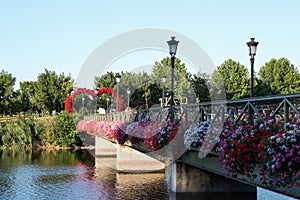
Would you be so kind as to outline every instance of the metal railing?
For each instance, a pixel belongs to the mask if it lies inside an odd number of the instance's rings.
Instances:
[[[175,120],[189,120],[193,125],[199,124],[200,121],[208,121],[212,123],[217,121],[221,122],[230,121],[234,124],[238,123],[240,120],[244,120],[247,112],[248,120],[255,115],[260,116],[268,116],[271,118],[276,118],[283,121],[286,123],[290,121],[295,117],[300,117],[300,93],[295,93],[297,94],[281,95],[260,97],[226,101],[220,101],[208,102],[189,104],[175,105],[174,108]],[[154,107],[149,109],[139,110],[134,110],[104,114],[101,114],[89,116],[85,116],[84,119],[89,120],[118,120],[130,122],[150,119],[155,121],[159,120],[160,121],[166,120],[170,111],[170,106],[163,107]]]

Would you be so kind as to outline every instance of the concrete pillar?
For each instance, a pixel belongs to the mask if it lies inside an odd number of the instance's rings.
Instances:
[[[99,162],[99,166],[104,165],[111,168],[115,169],[119,172],[130,173],[137,173],[158,172],[164,172],[165,164],[147,155],[127,146],[125,146],[113,143],[105,139],[96,136],[95,141],[95,151],[96,167]]]
[[[226,177],[199,169],[189,165],[184,164],[180,162],[174,162],[169,166],[169,170],[165,171],[171,174],[167,175],[169,184],[171,191],[171,195],[172,199],[181,199],[185,198],[190,199],[238,199],[248,200],[256,199],[257,196],[256,191],[256,187],[245,184]]]
[[[130,173],[139,173],[156,172],[163,171],[165,167],[165,164],[147,155],[129,147],[119,145],[117,151],[117,171],[121,172]]]
[[[101,166],[103,165],[109,168],[117,169],[116,168],[117,158],[117,144],[115,144],[105,139],[99,137],[95,137],[95,152],[96,168],[97,166],[97,165]]]
[[[105,139],[99,137],[95,137],[95,153],[96,157],[116,157],[117,153],[117,144],[115,144]]]

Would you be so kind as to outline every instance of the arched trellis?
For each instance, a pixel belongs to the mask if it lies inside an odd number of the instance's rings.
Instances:
[[[69,113],[73,112],[73,106],[72,104],[73,100],[77,95],[82,94],[87,94],[93,97],[94,99],[96,96],[96,95],[100,95],[105,93],[106,94],[110,94],[115,100],[116,101],[118,100],[119,109],[117,111],[119,112],[123,110],[124,102],[123,98],[119,97],[114,91],[112,88],[100,88],[97,92],[97,94],[95,92],[95,90],[92,90],[84,88],[77,88],[71,95],[66,98],[65,103],[65,110]]]
[[[116,100],[114,101],[118,101],[118,109],[117,111],[119,112],[123,110],[124,106],[124,102],[123,98],[122,98],[119,96],[117,94],[112,88],[101,88],[99,89],[98,90],[97,95],[108,94],[109,94]]]

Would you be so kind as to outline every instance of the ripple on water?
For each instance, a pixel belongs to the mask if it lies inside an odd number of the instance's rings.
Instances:
[[[116,195],[117,199],[135,199],[133,200],[146,199],[169,199],[168,187],[166,182],[165,179],[165,175],[162,173],[150,173],[146,174],[117,174],[117,184],[116,189],[117,193]]]
[[[32,165],[21,165],[15,166],[4,172],[0,169],[1,176],[0,183],[0,199],[72,199],[102,199],[102,197],[110,197],[112,195],[104,191],[101,182],[94,181],[93,175],[94,169],[82,166],[43,166],[30,164]]]

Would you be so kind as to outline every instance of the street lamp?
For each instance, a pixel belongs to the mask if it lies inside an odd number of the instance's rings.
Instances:
[[[108,97],[106,98],[107,108],[107,113],[109,113],[109,104],[110,98]]]
[[[119,110],[119,83],[121,80],[121,75],[118,73],[116,73],[115,78],[117,85],[117,100],[116,98],[117,103],[116,104],[116,109],[118,113]]]
[[[173,37],[172,35],[171,40],[167,41],[167,42],[169,46],[169,52],[171,56],[171,68],[172,66],[171,73],[171,89],[170,106],[170,121],[173,121],[174,119],[173,107],[174,105],[174,71],[175,57],[177,49],[177,48],[179,41],[176,41],[174,35]]]
[[[85,107],[84,102],[85,100],[84,93],[82,93],[82,116],[84,116],[84,105]]]
[[[98,101],[97,103],[98,99],[98,95],[97,97],[98,93],[98,90],[96,90],[98,89],[94,90],[95,94],[96,108],[96,115],[97,113],[97,107]]]
[[[254,42],[255,38],[249,38],[252,40],[249,42],[247,42],[247,46],[249,47],[249,53],[251,65],[251,90],[250,97],[253,97],[254,95],[254,86],[253,88],[254,84],[254,57],[256,54],[257,47],[259,43],[260,42]]]
[[[165,102],[165,90],[164,92],[165,88],[166,76],[164,75],[161,76],[162,86],[162,107],[164,107],[164,102],[165,104],[164,100]]]
[[[128,102],[127,101],[128,105],[127,107],[129,108],[130,98],[130,92],[131,94],[130,88],[127,88]]]

